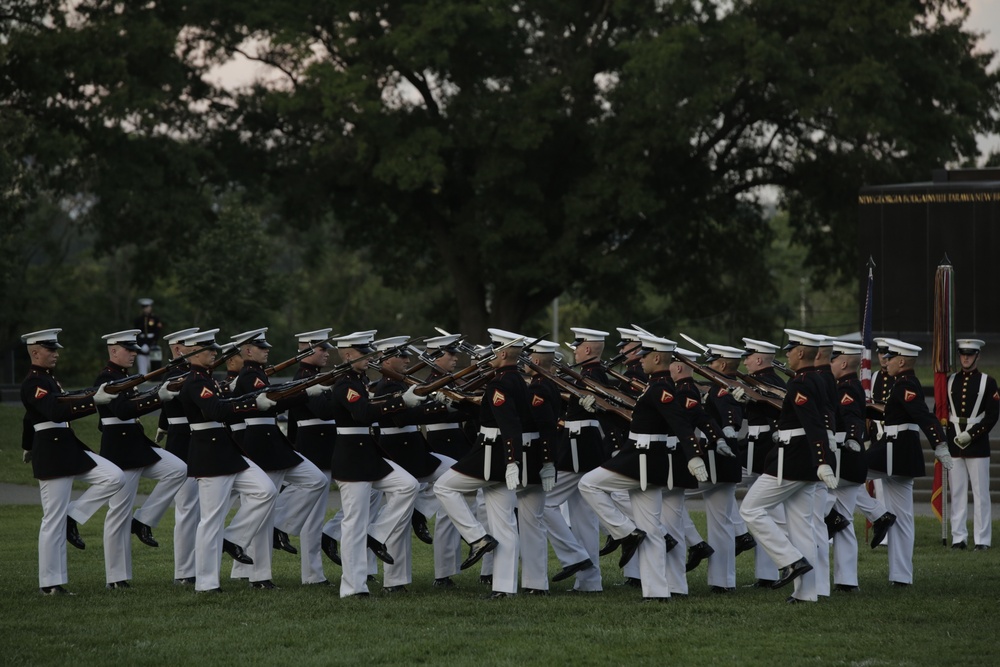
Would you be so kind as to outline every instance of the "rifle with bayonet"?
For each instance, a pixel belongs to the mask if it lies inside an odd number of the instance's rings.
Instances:
[[[674,353],[674,359],[690,367],[692,371],[711,381],[715,384],[726,389],[731,393],[738,387],[742,389],[748,397],[753,400],[766,403],[780,410],[783,402],[772,395],[764,394],[752,386],[744,384],[737,379],[725,375],[711,368],[697,363],[682,354]]]
[[[267,376],[271,376],[278,373],[312,355],[316,349],[339,336],[339,334],[329,337],[322,341],[314,343],[304,349],[294,356],[277,364],[268,366],[264,371]]]
[[[421,385],[415,388],[414,393],[419,396],[425,396],[477,371],[485,371],[498,352],[521,342],[525,339],[521,337],[496,348],[488,348],[493,352],[488,356],[484,355],[472,355],[474,359],[479,359],[472,364],[454,373],[447,374],[430,383]],[[466,391],[466,386],[462,386],[459,390]]]
[[[369,362],[370,367],[377,370],[386,377],[416,387],[414,394],[420,389],[429,385],[409,375],[397,372],[379,365],[373,362]],[[469,396],[447,387],[441,387],[434,391],[446,396],[456,402],[468,401],[478,404],[479,397]]]
[[[358,362],[377,356],[387,356],[384,351],[375,350],[352,360],[342,362],[331,369],[303,379],[293,381],[274,387],[265,387],[256,392],[248,393],[247,396],[255,396],[260,393],[265,393],[268,398],[276,402],[290,397],[312,386],[320,384],[331,386],[342,375],[348,371]]]
[[[209,373],[224,364],[231,358],[238,354],[242,346],[249,343],[259,335],[255,333],[236,344],[214,360],[208,367]],[[181,389],[188,376],[187,372],[171,379],[167,385],[168,390],[176,392]],[[192,352],[178,358],[178,360],[186,358],[211,348],[202,347]]]
[[[631,422],[632,410],[612,402],[593,392],[585,390],[559,376],[536,364],[526,357],[522,357],[520,361],[538,374],[551,380],[562,390],[579,399],[589,396],[594,396],[594,406],[603,411],[616,415],[627,422]]]
[[[615,403],[629,410],[633,409],[636,401],[631,397],[616,390],[605,386],[599,382],[591,378],[582,375],[566,365],[556,362],[555,366],[558,372],[565,374],[578,383],[583,385],[598,397],[602,398],[610,402]]]

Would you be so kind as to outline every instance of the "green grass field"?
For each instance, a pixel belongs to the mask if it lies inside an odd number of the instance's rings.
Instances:
[[[660,605],[641,604],[639,590],[617,586],[622,580],[614,555],[602,559],[606,592],[585,597],[568,593],[572,580],[552,585],[551,597],[484,601],[476,567],[458,576],[459,589],[433,589],[432,547],[414,541],[413,584],[408,595],[387,597],[373,584],[371,598],[340,600],[336,588],[300,587],[297,557],[277,551],[274,556],[275,591],[253,591],[224,579],[225,595],[204,597],[172,584],[172,512],[168,514],[154,532],[162,547],[153,550],[133,541],[134,580],[130,591],[105,591],[101,538],[103,511],[81,528],[87,550],[69,549],[69,587],[75,597],[46,598],[37,591],[37,535],[41,508],[0,506],[0,557],[5,575],[0,579],[0,623],[6,639],[0,657],[3,665],[270,665],[274,664],[455,665],[720,665],[992,665],[996,663],[996,609],[1000,601],[1000,548],[987,552],[957,552],[941,547],[939,524],[932,518],[918,518],[914,586],[903,591],[888,586],[886,550],[862,549],[859,566],[861,594],[837,594],[814,605],[785,605],[787,592],[745,588],[753,581],[752,554],[738,558],[738,592],[721,597],[708,592],[704,565],[689,575],[692,596]],[[20,408],[0,408],[0,466],[4,481],[34,483],[19,457]],[[340,569],[326,561],[327,576],[336,584]],[[704,529],[704,515],[694,514],[695,523]],[[225,556],[222,573],[228,574],[231,561]],[[559,570],[552,558],[549,572]]]

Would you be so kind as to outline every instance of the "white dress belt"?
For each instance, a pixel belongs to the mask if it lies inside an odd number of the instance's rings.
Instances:
[[[912,423],[903,423],[905,424],[887,425],[885,427],[885,432],[887,436],[893,438],[897,437],[900,432],[911,431],[919,431],[919,425]]]
[[[752,437],[756,437],[763,433],[771,431],[771,425],[752,425],[748,426],[748,434]]]
[[[229,425],[230,430],[235,432],[236,431],[241,431],[246,429],[246,422],[237,422]],[[191,430],[196,430],[198,429],[193,429],[193,425]]]
[[[633,440],[637,445],[641,445],[645,448],[648,448],[650,443],[655,442],[665,442],[668,449],[675,449],[678,442],[678,437],[665,434],[651,434],[628,432],[628,439]]]
[[[194,423],[189,424],[192,431],[197,431],[213,429],[219,428],[217,429],[225,428],[224,424],[213,421],[208,422]]]
[[[493,427],[488,427],[480,426],[479,433],[484,436],[485,440],[494,441],[498,439],[500,435],[500,429]]]
[[[425,427],[427,432],[433,432],[454,429],[460,429],[461,427],[459,423],[439,423],[437,424],[427,424]]]
[[[592,420],[573,420],[565,422],[565,427],[569,430],[571,434],[578,434],[583,428],[588,427],[601,428],[600,422],[597,420],[590,419]]]
[[[273,417],[258,417],[256,418],[247,418],[243,421],[248,426],[276,425],[276,419]]]
[[[188,424],[188,419],[185,417],[168,417],[167,420],[168,424],[173,425],[184,425]]]
[[[338,426],[337,431],[338,435],[367,435],[371,433],[371,428],[367,426]]]
[[[777,431],[779,441],[784,444],[789,444],[793,437],[804,436],[806,433],[804,428],[800,428],[796,429],[782,429]]]
[[[522,433],[522,445],[527,446],[534,440],[538,439],[540,436],[539,432],[529,432],[527,433]]]
[[[137,420],[133,419],[129,419],[123,420],[113,417],[102,417],[100,421],[102,425],[116,425],[135,424]]]
[[[380,435],[393,435],[411,433],[417,432],[419,428],[415,425],[409,425],[401,427],[384,427],[380,429]]]
[[[33,426],[34,431],[37,432],[57,428],[69,428],[68,422],[53,422],[50,421],[38,423]]]
[[[327,420],[315,418],[311,419],[302,420],[297,422],[297,427],[319,426],[324,425],[335,425],[337,420]]]

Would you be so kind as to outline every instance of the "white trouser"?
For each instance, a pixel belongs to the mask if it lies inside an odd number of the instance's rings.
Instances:
[[[897,519],[892,528],[892,539],[888,541],[889,581],[912,584],[913,580],[913,568],[912,561],[915,538],[915,532],[913,510],[913,478],[896,476],[887,477],[882,473],[876,473],[882,481],[883,501],[888,511],[896,515]]]
[[[439,454],[431,452],[431,455],[439,460],[439,466],[429,475],[419,478],[420,486],[415,502],[414,509],[428,518],[436,514],[440,508],[439,502],[435,496],[433,486],[436,480],[456,463],[455,459]]]
[[[645,491],[639,489],[639,482],[629,477],[598,467],[584,475],[579,484],[581,496],[592,508],[610,535],[616,539],[623,539],[637,528],[646,532],[646,537],[639,547],[637,554],[644,598],[670,598],[667,576],[665,544],[661,522],[663,499],[662,488],[650,485]],[[611,492],[625,490],[629,492],[634,521],[625,515],[611,498]],[[677,491],[682,503],[683,492]]]
[[[327,580],[322,567],[321,533],[327,511],[329,495],[329,479],[315,464],[304,458],[298,465],[284,471],[283,483],[288,486],[278,494],[273,526],[286,533],[300,536],[301,580],[303,584],[319,583]]]
[[[478,488],[476,492],[476,500],[473,506],[475,516],[487,533],[491,533],[488,514],[484,497],[484,492],[482,488]],[[480,562],[480,575],[492,577],[493,571],[493,566],[494,550],[483,556]]]
[[[814,482],[783,480],[779,483],[776,477],[766,474],[760,476],[751,487],[742,503],[741,515],[752,535],[779,567],[785,567],[808,555],[814,557],[817,551],[813,529],[813,499],[816,486]],[[799,600],[816,602],[817,598],[815,577],[812,571],[795,579],[792,597]],[[779,527],[770,511],[781,504],[785,505],[788,535]]]
[[[665,487],[661,487],[662,505],[660,535],[669,534],[676,539],[679,534],[684,530],[684,517],[688,515],[686,504],[686,494],[684,489],[676,488],[670,491]],[[688,586],[686,568],[686,551],[680,544],[667,554],[664,544],[666,575],[669,590],[671,594],[688,594]],[[641,570],[637,576],[641,576]]]
[[[674,536],[679,541],[678,548],[686,547],[689,548],[704,541],[701,535],[690,516],[686,506],[683,521],[683,534]]]
[[[157,525],[179,489],[187,478],[186,463],[166,450],[159,450],[161,459],[155,463],[145,467],[123,471],[125,481],[122,487],[109,501],[109,507],[105,521],[103,542],[105,551],[106,581],[110,583],[132,579],[131,536],[131,526],[132,512],[139,482],[142,477],[159,480],[153,491],[140,509],[135,512],[134,518],[152,528]]]
[[[825,521],[827,502],[827,485],[817,482],[813,499],[813,517],[812,524],[816,549],[816,559],[806,557],[814,566],[817,595],[829,597],[830,593],[830,547],[827,527]]]
[[[558,470],[556,483],[552,491],[546,494],[544,516],[548,539],[560,563],[564,568],[589,558],[594,566],[575,574],[574,589],[589,592],[602,590],[599,552],[600,548],[599,523],[595,511],[584,501],[577,486],[583,475]],[[565,503],[570,518],[568,524],[560,508]]]
[[[757,580],[773,581],[778,579],[778,567],[758,541],[754,548],[755,576]],[[770,515],[773,521],[787,533],[784,506],[780,504],[770,509]],[[756,473],[744,474],[742,483],[749,487],[761,476]],[[749,529],[737,507],[742,533]]]
[[[435,578],[439,579],[453,576],[459,573],[461,563],[463,559],[461,535],[449,516],[443,510],[438,502],[439,507],[436,513],[433,537],[434,541],[433,545]],[[471,509],[475,506],[476,500],[475,494],[467,494],[466,499]]]
[[[544,515],[546,493],[539,484],[531,484],[516,491],[518,513],[517,523],[519,535],[521,570],[521,586],[524,588],[548,590],[549,586],[547,566],[548,562],[548,542]]]
[[[863,490],[859,491],[856,503],[856,510],[864,515],[867,521],[873,523],[887,511],[883,502],[878,497],[870,496],[867,490],[862,484]],[[875,480],[876,494],[878,494],[878,489],[881,488],[881,480]]]
[[[342,502],[338,485],[337,489],[330,489],[330,495],[328,499],[328,512],[333,510],[334,514],[323,526],[321,533],[339,542],[341,538],[341,525],[343,517]],[[322,471],[332,487],[332,474],[330,470],[322,470]]]
[[[140,353],[136,355],[136,372],[140,375],[145,375],[149,372],[150,362],[150,358],[148,354]]]
[[[244,457],[250,467],[236,474],[213,477],[197,477],[201,515],[196,536],[196,591],[212,590],[219,587],[222,544],[224,538],[248,551],[252,541],[263,525],[272,525],[274,503],[277,492],[269,477],[255,463]],[[256,549],[262,563],[254,562],[255,570],[269,571],[271,555],[269,549]],[[240,507],[227,528],[224,524],[230,507],[232,491],[240,495]]]
[[[96,467],[79,475],[43,480],[39,480],[40,499],[43,512],[38,541],[39,586],[48,587],[66,584],[68,580],[66,526],[67,515],[82,525],[102,505],[117,493],[124,484],[124,475],[118,467],[106,459],[90,452],[86,454],[96,463]],[[70,501],[73,482],[77,480],[91,485],[75,502]]]
[[[974,514],[973,518],[974,544],[979,545],[991,546],[991,502],[989,490],[990,474],[990,457],[968,458],[955,458],[953,467],[949,474],[951,513],[950,521],[953,543],[968,541],[967,520],[968,490],[972,488]]]
[[[464,539],[471,544],[488,534],[481,522],[477,520],[463,495],[481,488],[490,528],[499,545],[494,549],[493,567],[493,591],[513,594],[517,592],[517,568],[519,548],[519,539],[514,511],[516,504],[516,493],[508,489],[504,482],[491,482],[469,476],[449,469],[435,484],[435,492],[443,509],[450,517]]]
[[[861,485],[841,479],[837,489],[828,492],[828,507],[832,502],[832,508],[845,517],[851,524],[834,534],[833,541],[833,583],[839,585],[858,586],[857,568],[858,564],[858,544],[853,519],[857,498],[862,495],[868,495]]]
[[[736,554],[735,539],[737,532],[732,520],[733,515],[738,513],[735,495],[736,483],[717,483],[703,487],[703,494],[706,512],[707,526],[707,541],[714,551],[713,555],[708,559],[707,574],[707,581],[710,586],[732,588],[736,587]]]
[[[175,508],[174,545],[174,578],[179,579],[195,577],[196,572],[195,560],[197,528],[200,518],[199,493],[197,479],[188,476],[174,497]]]
[[[387,550],[397,564],[397,576],[403,567],[408,574],[411,565],[402,549],[403,538],[409,540],[409,529],[414,502],[418,488],[417,480],[394,462],[386,461],[392,468],[391,472],[381,479],[373,481],[338,481],[343,505],[342,535],[340,551],[343,564],[339,596],[344,597],[368,592],[366,580],[369,570],[367,535],[386,545]],[[384,497],[385,503],[375,516],[372,511],[373,501],[373,490],[380,492],[378,498]],[[383,585],[401,585],[408,582],[395,583],[390,580],[388,567]]]

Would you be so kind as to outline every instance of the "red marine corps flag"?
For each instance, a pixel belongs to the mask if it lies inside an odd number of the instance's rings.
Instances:
[[[953,268],[946,254],[938,266],[935,274],[934,289],[934,308],[933,353],[935,413],[943,426],[947,425],[948,412],[947,379],[953,364],[953,346],[954,330],[953,305],[954,299]],[[948,523],[948,480],[940,461],[935,460],[931,502],[933,510],[942,523],[942,543],[947,545]]]

